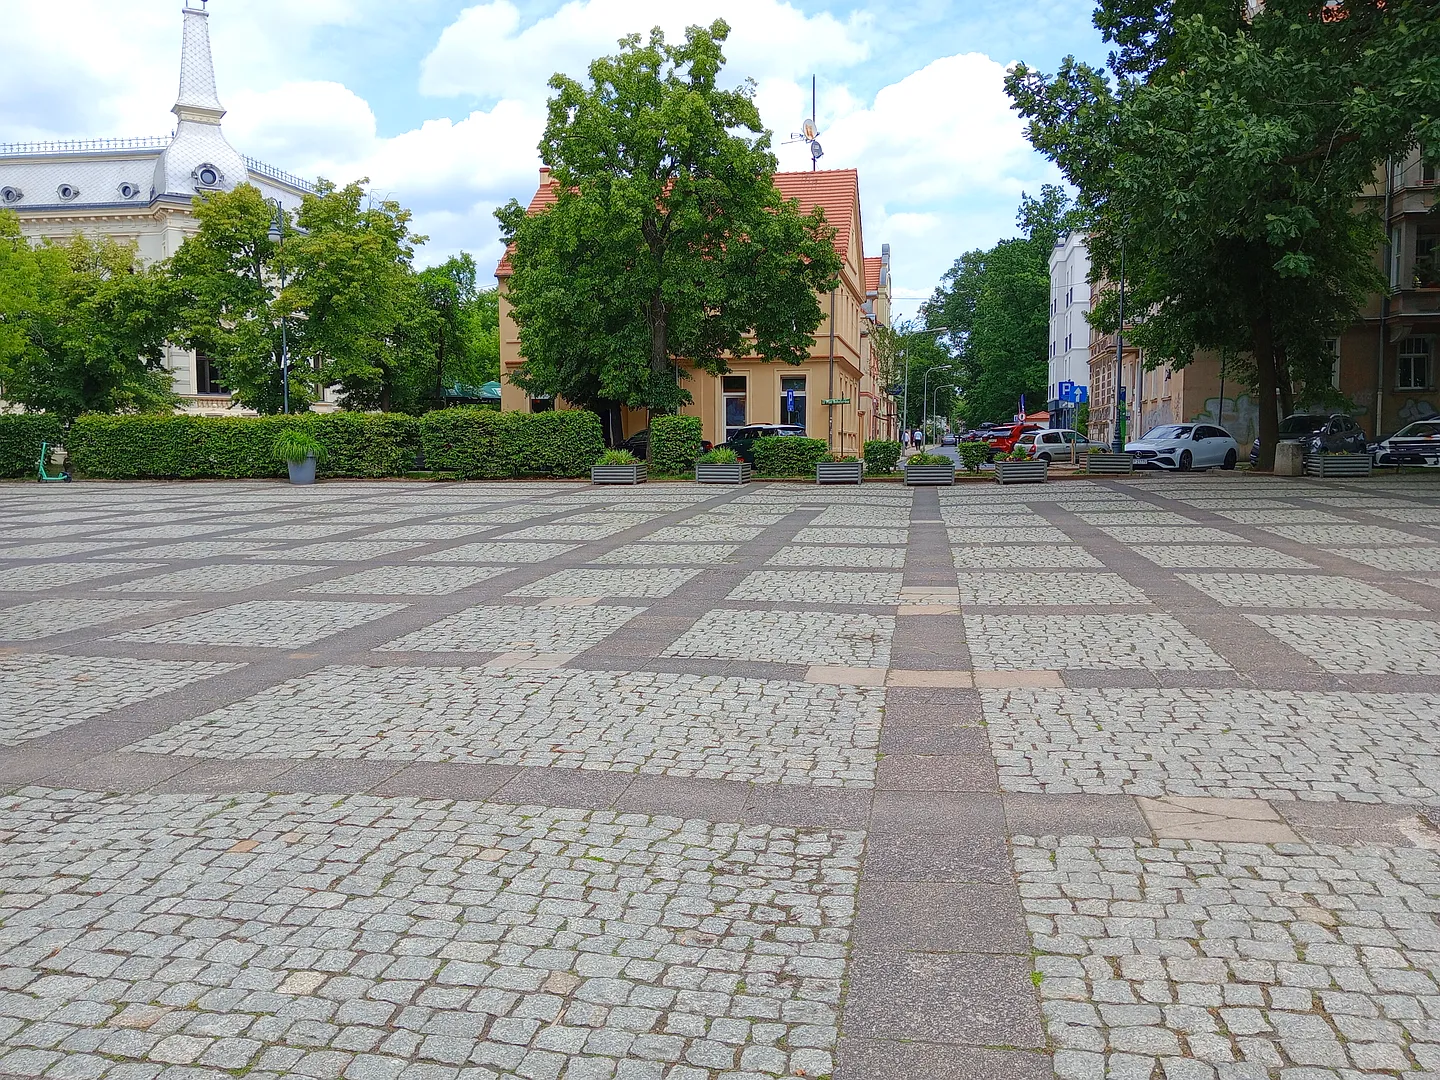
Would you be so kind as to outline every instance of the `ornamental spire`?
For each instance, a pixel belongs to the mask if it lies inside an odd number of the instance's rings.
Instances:
[[[183,35],[179,90],[176,102],[172,110],[181,120],[218,124],[226,112],[218,98],[208,31],[208,13],[203,6],[207,0],[199,0],[202,6],[195,7],[187,0],[183,12]]]

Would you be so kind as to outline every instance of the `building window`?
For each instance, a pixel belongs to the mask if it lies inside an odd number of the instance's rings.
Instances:
[[[1399,289],[1401,280],[1401,260],[1402,256],[1401,233],[1399,228],[1392,228],[1390,236],[1390,265],[1389,272],[1391,290]]]
[[[1416,255],[1413,272],[1413,287],[1418,288],[1440,288],[1440,234],[1420,234],[1416,241]]]
[[[780,423],[806,426],[806,377],[802,376],[781,377],[779,412]]]
[[[20,189],[10,186],[0,188],[0,200],[7,204],[12,204],[20,201],[23,197],[23,193]]]
[[[553,411],[555,407],[553,397],[549,395],[541,395],[543,396],[531,397],[529,403],[531,413],[539,413]]]
[[[722,377],[722,385],[725,437],[727,441],[731,439],[737,430],[747,425],[747,377],[728,375]]]
[[[229,390],[221,381],[214,359],[202,353],[196,353],[196,393],[202,395],[228,395]]]
[[[1401,341],[1397,359],[1397,374],[1396,389],[1402,391],[1429,390],[1432,385],[1433,343],[1435,339],[1428,337],[1412,337]]]
[[[1424,161],[1421,165],[1421,183],[1427,185],[1434,185],[1437,181],[1437,172],[1440,168],[1435,161]]]

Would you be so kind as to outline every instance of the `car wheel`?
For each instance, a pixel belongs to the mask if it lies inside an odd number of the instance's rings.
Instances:
[[[1188,472],[1192,470],[1193,462],[1193,457],[1190,451],[1186,450],[1181,453],[1178,464],[1179,471]]]
[[[1222,466],[1224,470],[1230,471],[1236,469],[1237,459],[1237,451],[1231,448],[1227,453]]]
[[[1052,456],[1048,453],[1037,454],[1038,460],[1045,462],[1047,464],[1052,463]]]

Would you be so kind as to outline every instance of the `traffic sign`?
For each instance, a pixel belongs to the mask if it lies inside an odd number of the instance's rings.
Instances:
[[[842,398],[822,399],[822,405],[845,405],[850,403],[851,399],[847,397]]]
[[[1060,401],[1066,403],[1075,403],[1076,384],[1072,381],[1063,381],[1058,384],[1058,396]]]
[[[1075,401],[1077,404],[1088,403],[1088,386],[1075,386]]]

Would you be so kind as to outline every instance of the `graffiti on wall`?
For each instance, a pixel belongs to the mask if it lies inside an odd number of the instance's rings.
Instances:
[[[1215,424],[1226,429],[1242,447],[1250,445],[1258,435],[1258,406],[1247,393],[1233,398],[1226,398],[1222,409],[1219,397],[1207,398],[1204,410],[1191,417],[1190,422]]]
[[[1398,411],[1401,427],[1417,421],[1431,419],[1440,414],[1431,402],[1423,400],[1408,399]]]

